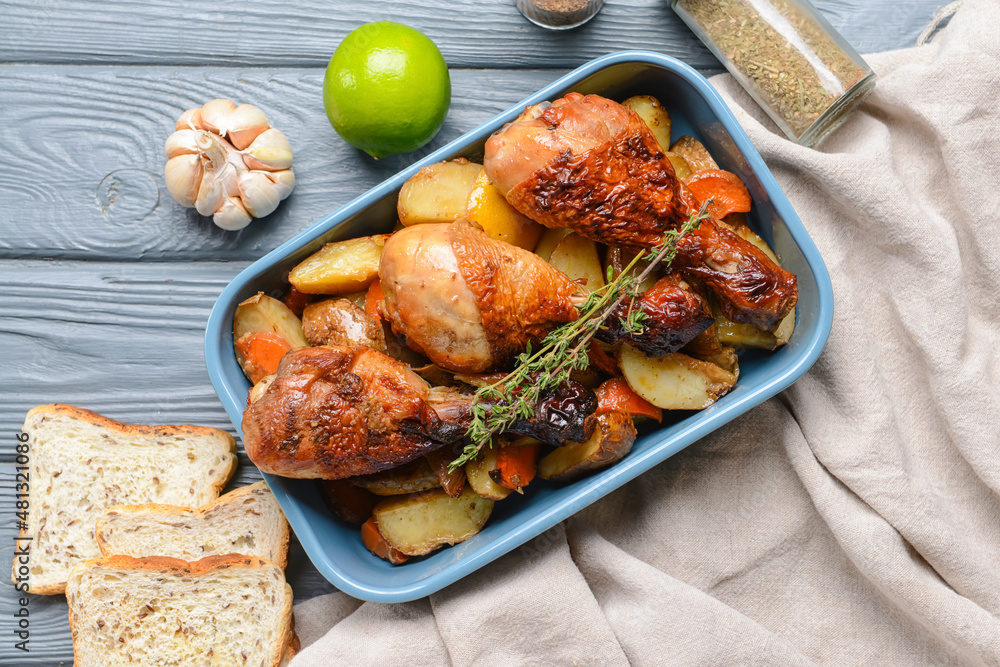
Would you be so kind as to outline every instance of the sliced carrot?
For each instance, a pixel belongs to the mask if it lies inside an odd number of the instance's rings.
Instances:
[[[297,317],[301,317],[304,309],[308,305],[313,301],[313,295],[302,293],[292,285],[283,298],[284,303]]]
[[[528,485],[535,476],[536,472],[536,465],[540,444],[536,443],[517,446],[508,445],[499,449],[497,453],[497,469],[490,472],[490,476],[503,487],[520,492],[523,487]]]
[[[255,384],[268,375],[276,372],[281,358],[291,349],[291,345],[282,337],[272,332],[255,332],[244,334],[235,344],[236,351],[244,358],[244,370],[251,382]]]
[[[623,411],[633,417],[639,416],[652,418],[659,422],[662,418],[662,410],[645,400],[632,389],[624,378],[619,376],[611,378],[600,385],[596,391],[598,402],[598,411]]]
[[[370,285],[365,297],[365,312],[377,322],[381,319],[380,308],[385,299],[383,290],[379,279],[377,277]]]
[[[618,375],[620,371],[615,360],[609,355],[604,350],[596,340],[590,339],[588,349],[588,356],[591,366],[609,375]]]
[[[750,211],[752,200],[746,187],[739,177],[732,173],[721,169],[710,169],[694,173],[685,180],[685,184],[700,201],[704,202],[711,198],[708,210],[715,218],[720,219],[732,213]]]
[[[390,545],[389,543],[380,532],[374,517],[370,517],[361,527],[361,536],[364,544],[373,554],[386,560],[395,565],[401,564],[409,560],[407,556]]]

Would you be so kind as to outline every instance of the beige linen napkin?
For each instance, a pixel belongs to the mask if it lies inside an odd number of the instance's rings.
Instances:
[[[338,664],[365,665],[784,665],[813,663],[853,665],[1000,664],[1000,368],[995,351],[1000,339],[1000,2],[968,0],[946,28],[928,45],[868,57],[880,80],[864,107],[816,151],[784,140],[728,74],[714,79],[781,184],[822,252],[833,279],[836,308],[831,340],[815,367],[789,390],[664,463],[548,533],[427,600],[393,606],[359,602],[337,593],[295,607],[304,648],[292,667]]]

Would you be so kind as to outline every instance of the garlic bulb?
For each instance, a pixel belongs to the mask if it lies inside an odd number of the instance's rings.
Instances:
[[[271,128],[266,115],[257,107],[246,104],[238,106],[228,100],[212,100],[199,108],[185,111],[176,123],[175,130],[165,142],[166,157],[165,178],[168,191],[182,206],[195,208],[202,215],[211,215],[216,225],[227,230],[243,229],[253,218],[267,216],[292,192],[295,180],[292,168],[292,150],[287,138],[278,130]]]

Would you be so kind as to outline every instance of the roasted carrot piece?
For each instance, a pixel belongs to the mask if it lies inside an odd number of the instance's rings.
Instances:
[[[386,560],[395,565],[401,564],[407,561],[408,557],[390,545],[389,543],[380,532],[374,517],[372,517],[365,522],[361,527],[361,536],[364,544],[373,554]]]
[[[746,187],[739,177],[732,173],[721,169],[710,169],[694,173],[683,182],[702,203],[711,198],[708,210],[715,218],[720,219],[732,213],[750,211],[752,200]]]
[[[244,370],[251,382],[255,384],[268,375],[275,373],[282,357],[291,349],[291,345],[283,337],[271,332],[255,332],[244,334],[235,344],[236,350],[244,359]]]
[[[304,308],[312,302],[314,297],[312,295],[301,292],[292,285],[283,298],[284,303],[296,316],[301,318]]]
[[[591,366],[609,375],[619,375],[620,371],[615,360],[609,355],[604,350],[597,341],[592,339],[588,345],[588,355]]]
[[[521,489],[529,484],[536,474],[536,465],[540,445],[539,443],[516,446],[508,446],[500,448],[497,453],[497,468],[490,472],[490,476],[499,484],[504,487],[522,493]]]
[[[380,310],[380,305],[385,299],[383,290],[380,281],[377,277],[370,285],[365,297],[365,312],[377,322],[381,319]]]
[[[609,379],[600,385],[596,391],[598,402],[598,412],[609,411],[623,411],[633,417],[639,416],[652,418],[659,422],[662,418],[662,410],[645,400],[634,391],[623,377],[618,376]]]

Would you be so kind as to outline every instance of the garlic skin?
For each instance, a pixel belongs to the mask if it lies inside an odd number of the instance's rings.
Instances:
[[[265,113],[251,104],[237,105],[228,100],[211,100],[202,107],[185,111],[175,124],[175,132],[167,138],[164,148],[168,159],[164,173],[168,191],[182,206],[195,208],[200,214],[213,217],[215,224],[223,229],[234,231],[246,227],[252,219],[270,214],[294,190],[295,178],[292,169],[292,149],[284,134],[271,127]]]

